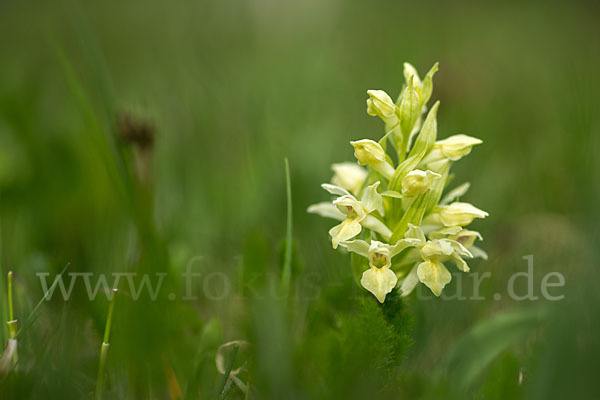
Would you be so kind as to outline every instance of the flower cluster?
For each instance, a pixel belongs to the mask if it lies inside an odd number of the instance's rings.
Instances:
[[[464,228],[475,219],[487,217],[487,213],[468,203],[458,201],[468,190],[469,184],[465,183],[443,194],[451,178],[449,171],[452,163],[469,154],[473,146],[482,143],[479,139],[460,134],[438,141],[436,116],[439,101],[428,109],[427,105],[432,93],[434,75],[438,68],[435,64],[422,80],[411,64],[404,64],[405,84],[396,102],[383,90],[368,90],[367,114],[381,118],[385,125],[385,135],[378,141],[366,139],[351,142],[358,163],[339,163],[332,166],[334,175],[330,183],[326,183],[321,186],[334,197],[332,201],[309,206],[309,212],[341,221],[329,231],[334,249],[340,247],[367,258],[369,267],[362,275],[360,284],[383,303],[388,293],[398,286],[402,295],[407,296],[420,280],[438,297],[452,276],[444,264],[451,260],[461,272],[470,270],[464,258],[480,257],[487,258],[485,252],[474,245],[475,239],[481,239],[480,233]]]

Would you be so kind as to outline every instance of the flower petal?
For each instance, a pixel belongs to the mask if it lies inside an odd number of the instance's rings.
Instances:
[[[442,206],[439,215],[444,226],[464,226],[469,224],[476,218],[484,218],[488,216],[488,213],[468,203],[459,202],[455,202],[446,206]]]
[[[408,229],[405,234],[404,237],[407,239],[418,239],[420,242],[425,243],[426,239],[422,229],[419,227],[409,223],[408,225]]]
[[[340,212],[338,208],[330,202],[319,202],[321,203],[314,204],[308,207],[307,212],[319,215],[323,217],[336,219],[337,220],[342,221],[345,219],[345,215],[341,212]]]
[[[402,281],[400,288],[401,296],[405,297],[409,295],[414,289],[419,281],[417,274],[417,270],[418,264],[415,265]]]
[[[362,228],[361,224],[355,219],[347,219],[338,225],[333,227],[329,232],[332,238],[332,244],[334,249],[337,248],[340,242],[349,240],[357,235],[361,232]]]
[[[394,272],[387,268],[376,268],[372,267],[363,273],[361,280],[361,285],[375,296],[381,304],[383,303],[387,294],[393,290],[398,280]]]
[[[430,288],[434,295],[439,296],[446,284],[448,284],[451,280],[451,275],[444,265],[438,262],[435,262],[428,260],[420,264],[417,269],[417,274],[420,281]]]
[[[412,239],[402,239],[398,241],[395,245],[391,246],[390,257],[392,257],[396,255],[402,251],[403,250],[409,247],[415,247],[420,245],[421,241],[418,239],[410,238]]]
[[[363,240],[352,240],[350,241],[340,242],[340,245],[350,251],[365,257],[368,257],[368,255],[370,244]]]
[[[382,222],[376,218],[371,215],[367,215],[362,221],[361,219],[361,224],[365,227],[374,231],[380,234],[385,240],[389,240],[392,235],[392,231]]]
[[[474,258],[481,258],[485,260],[489,259],[488,258],[488,256],[486,252],[482,249],[476,246],[472,246],[468,248]]]
[[[455,226],[451,227],[445,227],[441,229],[434,231],[433,231],[428,234],[431,239],[440,239],[445,238],[449,236],[458,234],[462,229],[462,227],[458,226]]]
[[[322,188],[329,192],[331,194],[341,196],[347,195],[351,195],[347,190],[339,186],[331,184],[325,183],[321,184]]]
[[[359,192],[368,174],[367,170],[356,163],[348,162],[341,163],[332,164],[332,170],[334,171],[334,175],[331,181],[332,184],[339,186],[351,192],[356,196]]]
[[[369,213],[376,210],[383,216],[383,200],[381,194],[378,193],[377,188],[381,182],[378,181],[373,184],[367,187],[360,201],[367,211]]]
[[[442,205],[446,205],[458,198],[462,196],[467,192],[470,187],[470,182],[463,183],[465,184],[460,185],[446,194],[439,204]]]
[[[455,262],[457,268],[462,271],[465,272],[469,272],[470,270],[469,266],[468,265],[465,260],[461,258],[458,254],[454,253],[452,257]]]

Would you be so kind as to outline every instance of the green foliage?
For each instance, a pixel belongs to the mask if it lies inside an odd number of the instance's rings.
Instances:
[[[474,396],[474,399],[489,400],[495,400],[512,399],[516,400],[525,399],[525,392],[523,384],[523,372],[521,366],[521,360],[515,355],[509,352],[499,357],[490,367],[485,380],[478,391]]]
[[[106,369],[104,398],[171,398],[171,386],[178,386],[186,400],[215,398],[223,378],[214,365],[218,346],[234,339],[253,343],[237,360],[248,364],[240,379],[250,387],[249,399],[380,399],[600,398],[596,377],[600,360],[597,238],[600,233],[598,131],[599,64],[597,11],[592,2],[503,2],[475,7],[465,2],[268,2],[248,2],[186,1],[175,4],[154,1],[108,2],[0,2],[0,302],[3,352],[7,337],[6,271],[15,272],[14,309],[20,324],[17,367],[0,383],[0,399],[77,399],[92,398],[108,302],[102,293],[91,302],[78,284],[70,301],[44,299],[37,272],[64,273],[169,272],[157,301],[135,301],[123,290],[115,306]],[[471,179],[472,190],[460,197],[494,211],[481,229],[490,258],[485,264],[474,261],[471,270],[493,273],[480,287],[481,301],[399,299],[391,293],[382,305],[357,285],[366,263],[348,265],[348,256],[331,251],[327,238],[328,223],[306,214],[306,207],[323,192],[316,184],[331,179],[330,163],[352,158],[352,146],[341,144],[373,132],[374,121],[364,114],[366,88],[389,87],[399,94],[403,60],[410,60],[421,70],[440,60],[433,100],[441,99],[439,138],[465,131],[486,142],[452,172]],[[499,313],[519,314],[530,302],[513,302],[504,294],[510,274],[522,270],[521,256],[534,253],[537,273],[560,271],[566,276],[565,301],[549,303],[552,313],[543,325],[528,317],[498,324]],[[139,147],[120,138],[118,120],[126,113],[151,124],[156,134],[147,182],[138,179]],[[283,157],[289,158],[293,194],[292,299],[283,305],[277,298],[285,252],[287,204]],[[205,276],[217,271],[232,279],[231,294],[218,302],[204,295]],[[186,287],[179,274],[195,255],[194,300],[182,300]],[[231,386],[227,399],[245,398],[238,386]],[[471,279],[464,276],[463,291],[472,295]],[[434,374],[452,358],[447,374]],[[423,92],[429,92],[427,76],[423,78]]]
[[[458,341],[448,354],[446,362],[441,367],[443,372],[449,375],[449,379],[455,382],[458,389],[465,390],[472,386],[479,376],[498,355],[536,328],[546,319],[548,314],[545,309],[532,309],[500,314],[484,321],[473,328]]]

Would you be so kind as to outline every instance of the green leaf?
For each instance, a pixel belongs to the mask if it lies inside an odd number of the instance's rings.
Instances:
[[[403,91],[397,111],[398,117],[400,121],[400,126],[404,142],[406,144],[414,126],[421,113],[421,100],[413,85],[413,77],[411,77],[406,88]]]
[[[229,362],[227,365],[226,370],[221,383],[219,393],[219,400],[225,399],[228,393],[231,388],[232,380],[231,382],[230,376],[239,348],[237,344],[233,346],[233,347]]]
[[[421,105],[425,106],[429,100],[432,94],[433,88],[433,77],[438,70],[439,63],[437,61],[426,75],[423,81]]]
[[[416,139],[415,143],[406,160],[399,165],[391,179],[389,189],[396,191],[401,191],[401,183],[406,174],[416,168],[419,163],[430,150],[435,142],[437,134],[437,125],[436,116],[439,105],[439,101],[434,104],[434,105],[429,112],[425,121]]]
[[[506,312],[495,316],[476,325],[472,330],[468,332],[457,342],[449,353],[446,360],[442,365],[438,373],[447,375],[450,380],[456,383],[460,390],[467,390],[476,380],[479,376],[492,362],[498,356],[505,350],[523,338],[534,329],[538,327],[548,316],[547,310],[543,308],[532,309]]]
[[[286,235],[286,242],[285,253],[282,276],[282,286],[286,297],[290,293],[292,260],[292,223],[293,225],[292,211],[291,182],[288,158],[285,158],[286,193],[287,203],[287,212]]]
[[[391,197],[393,198],[402,199],[403,197],[403,195],[396,191],[388,190],[381,193],[381,196]]]
[[[403,238],[409,223],[417,226],[420,225],[425,213],[426,207],[431,197],[431,191],[427,191],[416,198],[395,227],[390,242],[394,243]]]
[[[441,178],[436,179],[433,184],[429,191],[431,194],[425,209],[426,214],[430,213],[433,209],[438,203],[442,195],[445,185],[446,180],[448,176],[449,168],[449,163],[446,163],[441,169],[438,173],[442,174]]]
[[[456,199],[464,195],[468,190],[470,186],[470,183],[466,182],[466,183],[460,185],[454,189],[447,193],[447,195],[440,201],[440,205],[445,205],[450,203]]]

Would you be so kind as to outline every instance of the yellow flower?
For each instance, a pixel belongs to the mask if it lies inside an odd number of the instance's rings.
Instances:
[[[482,249],[474,245],[475,239],[483,240],[483,239],[480,233],[475,231],[469,230],[461,230],[460,232],[454,235],[450,236],[447,238],[455,240],[460,243],[467,248],[474,258],[481,258],[485,260],[488,258],[487,253]]]
[[[426,192],[430,188],[433,183],[434,179],[442,177],[441,175],[434,172],[428,170],[424,171],[416,169],[416,170],[411,171],[406,175],[402,181],[402,194],[406,196],[412,197]]]
[[[451,226],[464,226],[469,224],[476,218],[484,218],[489,215],[487,212],[483,211],[468,203],[460,202],[455,202],[449,205],[440,207],[439,215],[440,219],[444,226],[450,227]]]
[[[429,260],[429,259],[418,265],[417,271],[417,275],[420,281],[426,285],[436,296],[440,296],[443,289],[451,280],[451,274],[443,264],[436,260]]]
[[[357,196],[368,174],[366,170],[357,164],[349,162],[341,163],[333,164],[332,168],[335,174],[331,180],[332,184],[342,187]]]
[[[360,201],[358,200],[344,188],[329,184],[323,184],[322,187],[332,194],[340,196],[334,200],[331,207],[321,203],[309,207],[308,211],[327,217],[341,220],[342,222],[330,229],[329,233],[332,238],[332,242],[333,248],[337,248],[339,243],[352,238],[361,232],[363,226],[378,233],[386,240],[390,238],[392,233],[388,227],[378,219],[370,214],[376,211],[382,216],[384,212],[382,196],[377,191],[380,182],[375,182],[374,184],[367,187]],[[334,207],[337,211],[333,211]]]
[[[370,166],[388,180],[390,180],[396,170],[393,167],[387,160],[385,152],[379,143],[369,139],[364,139],[357,141],[352,141],[351,143],[354,148],[354,154],[360,164]]]
[[[462,259],[461,255],[471,257],[471,253],[459,243],[455,241],[447,239],[438,239],[427,242],[421,249],[421,254],[424,258],[424,262],[420,263],[417,268],[417,275],[420,281],[430,288],[434,295],[439,296],[445,285],[451,281],[451,275],[443,263],[443,261],[451,259],[455,261],[458,268],[464,272],[470,271],[467,263]]]
[[[411,245],[418,248],[423,261],[417,265],[413,269],[404,279],[401,289],[403,296],[408,295],[414,288],[418,280],[425,284],[438,297],[445,286],[451,281],[451,274],[442,262],[453,260],[461,271],[469,271],[469,267],[462,257],[472,257],[472,254],[460,243],[454,240],[448,239],[441,239],[427,240],[421,228],[410,224],[405,236],[406,240],[413,240]]]
[[[471,230],[463,230],[453,235],[449,236],[449,239],[455,240],[460,243],[467,248],[470,248],[474,243],[476,239],[482,240],[482,236],[479,232]]]
[[[374,240],[372,240],[370,244],[362,240],[357,240],[341,242],[340,245],[351,251],[368,258],[369,262],[369,269],[363,272],[361,279],[361,285],[370,292],[382,303],[384,302],[387,294],[393,290],[397,283],[398,279],[395,273],[390,269],[392,256],[393,257],[404,249],[412,245],[414,241],[405,239],[401,239],[395,245],[391,245]]]

